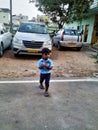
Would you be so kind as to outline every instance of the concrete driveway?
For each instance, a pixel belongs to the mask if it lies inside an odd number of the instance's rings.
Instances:
[[[98,130],[98,84],[97,80],[95,81],[91,80],[93,81],[79,80],[78,82],[73,80],[65,81],[59,82],[58,80],[54,80],[51,84],[50,89],[51,97],[44,97],[43,92],[44,94],[44,91],[39,89],[38,86],[38,82],[29,82],[24,81],[20,82],[10,82],[0,83],[0,130]]]

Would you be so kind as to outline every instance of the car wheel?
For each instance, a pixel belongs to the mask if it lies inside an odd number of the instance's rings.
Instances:
[[[57,45],[57,49],[60,50],[63,48],[61,46],[59,42]]]
[[[14,54],[15,57],[18,57],[20,55],[18,54]]]
[[[9,47],[10,50],[12,50],[12,42],[11,45]]]
[[[79,51],[80,51],[82,47],[77,47],[76,50]]]
[[[52,46],[56,46],[55,45],[53,41],[53,38],[52,40]]]
[[[8,48],[10,51],[12,48],[12,40],[9,42],[11,42],[10,46]]]
[[[0,50],[0,57],[2,57],[4,53],[3,46],[1,43]]]
[[[56,46],[55,45],[52,41],[52,46]]]

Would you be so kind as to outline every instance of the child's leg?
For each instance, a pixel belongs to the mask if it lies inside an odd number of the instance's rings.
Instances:
[[[44,75],[42,74],[40,74],[40,86],[38,86],[42,89],[44,89],[43,83],[44,79]]]
[[[45,92],[48,92],[49,87],[50,77],[51,74],[49,73],[50,74],[46,74],[45,81]]]

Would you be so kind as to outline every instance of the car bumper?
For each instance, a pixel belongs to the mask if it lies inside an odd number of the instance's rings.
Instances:
[[[38,50],[39,49],[23,49],[14,47],[13,49],[13,53],[16,54],[20,55],[19,54],[34,55],[42,55],[42,49]],[[50,50],[51,53],[51,48],[49,48]]]
[[[82,47],[83,45],[83,43],[81,42],[69,42],[61,41],[60,44],[61,46],[66,47]]]

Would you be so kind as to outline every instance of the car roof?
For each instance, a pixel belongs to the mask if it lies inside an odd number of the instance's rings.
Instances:
[[[45,25],[44,23],[38,22],[32,22],[26,21],[28,22],[21,22],[23,23],[27,23],[30,24],[28,23],[34,24]]]
[[[66,28],[62,28],[65,30],[76,30],[78,29]]]

